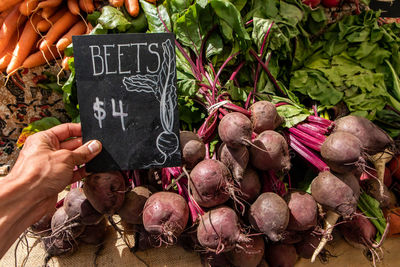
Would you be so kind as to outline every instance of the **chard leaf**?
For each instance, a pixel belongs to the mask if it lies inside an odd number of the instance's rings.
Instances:
[[[158,33],[163,32],[168,32],[165,28],[165,26],[166,26],[170,31],[172,30],[170,18],[167,9],[164,5],[160,5],[156,6],[154,4],[150,3],[145,0],[139,0],[141,7],[145,14],[147,19],[149,30],[149,32]],[[163,21],[164,21],[165,25],[164,26]]]
[[[213,32],[207,40],[205,48],[206,50],[206,56],[207,58],[211,58],[212,56],[220,54],[223,50],[223,45],[224,47],[223,41],[219,34],[215,32]]]
[[[249,47],[250,42],[250,38],[246,30],[240,13],[236,7],[231,3],[227,1],[223,0],[209,0],[211,6],[218,17],[228,25],[233,30],[234,34],[238,37],[241,48],[245,50]]]
[[[126,19],[122,12],[111,6],[104,6],[102,10],[101,16],[97,19],[98,23],[102,25],[104,29],[111,30],[116,29],[120,32],[124,32],[131,27],[131,23]]]
[[[174,22],[174,31],[179,42],[187,47],[191,47],[194,52],[199,56],[202,42],[207,33],[212,29],[213,25],[213,16],[210,15],[212,12],[210,7],[203,8],[196,4],[193,4],[178,17],[176,19]]]
[[[225,85],[227,91],[231,97],[233,101],[241,101],[246,102],[248,94],[245,90],[234,85],[234,82],[231,80],[229,80]]]

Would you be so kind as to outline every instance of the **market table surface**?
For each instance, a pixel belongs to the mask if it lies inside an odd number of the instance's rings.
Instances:
[[[158,266],[202,266],[198,254],[186,251],[180,247],[157,248],[139,252],[131,253],[116,231],[109,225],[103,251],[102,249],[97,258],[97,266]],[[312,265],[309,260],[301,259],[298,260],[296,267],[300,267],[313,266],[317,267],[322,266],[326,267],[333,266],[338,266],[342,267],[351,266],[373,266],[363,254],[362,250],[354,248],[348,245],[339,235],[335,235],[334,240],[328,243],[328,248],[332,255],[338,257],[330,257],[328,263],[324,264],[318,261]],[[60,267],[65,266],[83,267],[94,266],[96,247],[91,245],[80,244],[77,252],[69,256],[56,257],[50,260],[48,265]],[[385,240],[382,250],[384,254],[384,260],[376,266],[397,266],[400,258],[400,237],[392,237]],[[43,266],[45,255],[44,249],[39,241],[35,243],[35,239],[28,238],[28,242],[32,247],[29,257],[26,260],[26,266],[30,267]],[[0,261],[0,266],[3,267],[15,266],[15,243]],[[20,245],[17,251],[17,266],[21,266],[27,254],[26,246]],[[268,266],[264,261],[260,266]]]

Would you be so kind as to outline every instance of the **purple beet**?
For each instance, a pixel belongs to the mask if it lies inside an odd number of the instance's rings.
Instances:
[[[202,216],[197,230],[197,237],[200,244],[208,250],[217,253],[232,251],[240,242],[247,242],[250,240],[244,235],[243,235],[241,226],[239,222],[239,218],[233,209],[223,206],[211,210]]]
[[[260,195],[255,202],[251,205],[250,209],[249,220],[251,224],[256,230],[265,234],[272,241],[276,242],[282,239],[282,235],[287,227],[289,220],[289,210],[285,200],[278,195],[271,192],[267,192]]]

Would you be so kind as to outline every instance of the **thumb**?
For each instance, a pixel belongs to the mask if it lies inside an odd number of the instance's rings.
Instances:
[[[74,164],[78,166],[88,162],[94,158],[95,156],[99,154],[102,148],[102,145],[100,141],[96,140],[93,140],[89,141],[83,145],[72,151],[73,161],[74,159]]]

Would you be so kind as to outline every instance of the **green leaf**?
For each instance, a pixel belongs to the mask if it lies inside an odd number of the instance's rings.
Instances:
[[[174,14],[183,12],[184,11],[191,5],[192,1],[190,0],[169,0],[164,2],[171,16]]]
[[[245,6],[247,2],[247,0],[229,0],[229,2],[230,2],[236,7],[238,11],[241,11]]]
[[[67,81],[64,84],[62,88],[63,94],[63,98],[64,106],[68,114],[71,118],[75,118],[79,115],[78,104],[77,95],[77,91],[75,77],[75,70],[74,65],[72,60],[70,65],[69,63],[71,72],[69,77]]]
[[[380,202],[375,199],[364,192],[360,195],[358,203],[358,208],[362,211],[365,216],[370,217],[370,220],[372,224],[376,227],[377,231],[376,238],[376,242],[379,242],[382,237],[383,234],[386,227],[386,220],[380,207]]]
[[[54,117],[45,117],[41,119],[33,122],[28,125],[27,127],[23,128],[21,133],[16,143],[17,147],[20,148],[23,146],[27,138],[31,135],[35,133],[49,129],[62,123],[56,118]]]
[[[303,18],[303,12],[296,6],[288,3],[284,1],[280,1],[280,14],[284,20],[286,20],[289,25],[296,26]]]
[[[97,21],[100,16],[101,16],[101,12],[97,11],[92,12],[91,14],[87,14],[87,20],[93,25],[97,25],[98,22]]]
[[[131,27],[131,23],[127,20],[122,12],[111,6],[104,6],[102,10],[101,16],[97,19],[98,23],[102,25],[104,29],[111,30],[116,29],[120,32],[124,32]]]
[[[243,89],[235,86],[233,81],[231,80],[230,80],[225,84],[226,90],[234,101],[241,101],[246,102],[248,95],[248,93]]]
[[[154,33],[167,32],[166,28],[165,30],[165,26],[170,30],[171,31],[172,30],[170,18],[167,9],[164,5],[160,5],[156,6],[155,5],[150,3],[145,0],[139,0],[140,2],[141,7],[145,14],[147,19],[149,30],[150,32]],[[165,24],[166,25],[164,26],[163,22],[163,20]]]
[[[105,34],[109,33],[108,32],[108,30],[104,28],[101,24],[97,24],[89,34],[90,35]]]
[[[174,25],[174,31],[179,42],[187,47],[191,47],[193,51],[195,51],[198,56],[200,54],[200,50],[203,39],[208,32],[212,29],[213,25],[213,16],[210,16],[211,10],[209,6],[203,8],[196,4],[192,4],[186,11],[176,18]]]
[[[132,26],[131,27],[127,32],[130,33],[144,33],[148,29],[148,25],[145,13],[141,10],[139,14],[135,18],[129,17],[129,20]],[[129,16],[129,14],[126,15]]]
[[[179,117],[180,121],[182,121],[186,123],[190,126],[195,123],[198,123],[205,119],[205,113],[198,108],[193,100],[187,96],[178,96],[178,101]]]
[[[213,32],[207,40],[205,48],[206,50],[206,56],[207,58],[211,58],[212,56],[220,54],[223,50],[224,45],[221,37],[218,33],[214,32]]]
[[[217,16],[223,21],[227,23],[232,29],[235,34],[239,39],[240,47],[243,49],[247,49],[249,45],[250,38],[244,26],[241,15],[237,8],[231,3],[227,1],[223,0],[210,0],[210,3]]]
[[[269,29],[273,23],[273,21],[268,19],[264,19],[256,17],[254,17],[253,22],[252,41],[256,44],[257,48],[257,52],[259,52],[261,48],[261,46],[265,38],[265,36]],[[270,37],[269,35],[269,39],[271,39]]]
[[[338,103],[342,100],[344,94],[336,90],[328,80],[324,77],[320,71],[314,70],[307,70],[298,70],[294,72],[290,81],[290,90],[297,91],[304,95],[308,95],[312,99],[318,101],[323,105],[330,106],[336,105]]]
[[[286,128],[290,128],[307,119],[308,116],[311,115],[310,112],[305,109],[297,107],[298,106],[288,105],[282,105],[277,107],[277,110],[280,116],[282,116],[284,119],[282,126]]]

